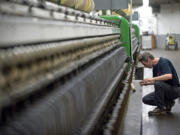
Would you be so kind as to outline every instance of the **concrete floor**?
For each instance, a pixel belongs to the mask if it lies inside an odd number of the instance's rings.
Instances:
[[[140,135],[141,133],[141,124],[142,114],[141,116],[142,112],[142,104],[141,100],[142,96],[142,88],[139,84],[139,80],[133,80],[133,83],[135,87],[136,91],[137,92],[130,91],[130,93],[126,112],[124,116],[124,121],[123,121],[120,129],[118,133],[118,135]]]
[[[176,102],[175,106],[173,107],[172,112],[171,114],[163,116],[153,116],[149,117],[148,115],[148,111],[153,109],[154,107],[142,104],[142,135],[180,135],[180,130],[179,126],[180,122],[180,106],[179,99],[177,99]],[[152,50],[148,52],[150,52],[156,57],[165,57],[172,61],[172,62],[174,65],[179,76],[180,78],[180,51],[176,51],[172,50],[168,51],[162,50]],[[143,90],[142,95],[145,95],[150,92],[154,90],[154,87],[152,86],[143,86]],[[148,69],[145,69],[145,73],[144,76],[145,78],[148,77],[152,76],[152,70]]]

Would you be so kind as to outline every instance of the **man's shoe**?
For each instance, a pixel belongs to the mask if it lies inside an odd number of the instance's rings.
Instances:
[[[148,112],[149,117],[150,116],[155,115],[163,115],[167,114],[166,110],[164,109],[162,109],[158,107],[157,107],[153,110]]]
[[[166,110],[168,113],[171,112],[172,107],[175,105],[175,101],[172,102],[172,103],[166,106]]]

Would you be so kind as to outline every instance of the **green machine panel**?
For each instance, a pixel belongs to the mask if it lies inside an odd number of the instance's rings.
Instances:
[[[128,56],[131,56],[131,52],[130,41],[130,35],[129,24],[127,20],[123,17],[115,15],[110,15],[112,16],[101,16],[101,18],[103,18],[107,20],[114,21],[112,22],[118,23],[121,25],[119,26],[121,31],[121,36],[120,41],[124,44],[122,44],[126,49]]]
[[[139,42],[140,40],[140,31],[138,25],[134,24],[132,24],[132,26],[135,30],[135,34],[138,40]]]

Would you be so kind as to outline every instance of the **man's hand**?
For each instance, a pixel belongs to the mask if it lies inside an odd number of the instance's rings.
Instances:
[[[140,82],[140,84],[141,86],[146,85],[150,85],[154,84],[155,79],[153,78],[147,78],[143,80]]]

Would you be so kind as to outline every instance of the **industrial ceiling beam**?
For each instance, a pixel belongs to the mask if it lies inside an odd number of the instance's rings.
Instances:
[[[180,3],[180,0],[149,0],[149,6],[153,6],[152,7],[155,5],[168,4]]]

